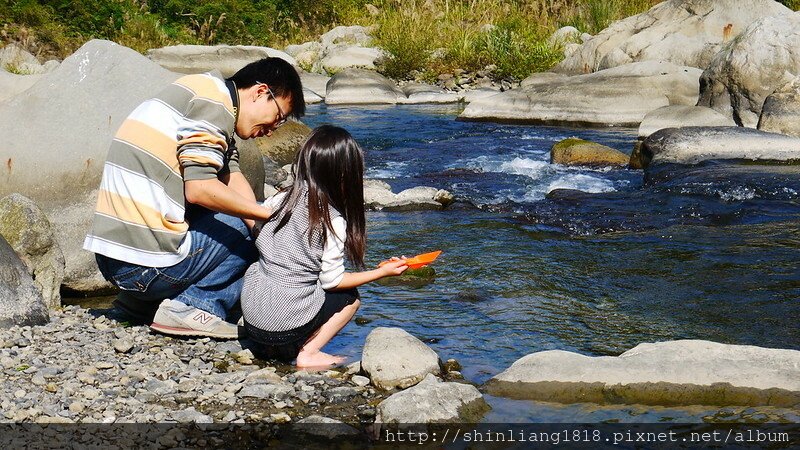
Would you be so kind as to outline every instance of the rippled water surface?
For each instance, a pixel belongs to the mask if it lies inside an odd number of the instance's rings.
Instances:
[[[590,355],[616,355],[640,343],[679,339],[705,339],[719,342],[800,349],[800,198],[800,168],[794,166],[769,167],[712,162],[692,167],[665,167],[647,173],[624,169],[587,170],[549,164],[550,145],[571,135],[593,140],[629,153],[635,140],[635,129],[597,130],[459,122],[455,106],[334,107],[311,105],[304,121],[312,126],[328,122],[348,128],[367,153],[367,177],[386,180],[396,192],[419,184],[449,189],[460,202],[440,212],[368,213],[368,265],[394,255],[411,255],[440,248],[444,253],[435,264],[436,280],[411,284],[375,283],[362,287],[363,305],[357,316],[363,325],[351,324],[326,348],[358,359],[367,333],[378,326],[399,326],[429,343],[443,359],[457,358],[467,379],[480,384],[526,354],[547,349],[562,349]],[[760,413],[743,407],[734,410],[627,407],[563,406],[491,398],[490,421],[700,420],[720,414],[745,420]]]
[[[690,168],[667,167],[648,173],[623,169],[584,170],[548,164],[551,144],[574,135],[631,153],[636,130],[597,130],[460,122],[453,119],[459,110],[453,106],[343,107],[313,106],[305,120],[311,126],[329,122],[349,128],[367,152],[367,177],[385,180],[397,191],[420,184],[451,190],[462,203],[446,211],[402,213],[374,212],[368,214],[368,263],[375,263],[391,255],[410,255],[439,248],[445,252],[433,266],[438,274],[433,282],[419,285],[373,284],[360,288],[365,301],[357,316],[371,321],[364,326],[350,325],[329,349],[358,357],[367,333],[376,326],[398,326],[427,341],[444,358],[458,358],[469,381],[483,382],[529,352],[558,348],[593,355],[616,355],[642,342],[678,339],[705,339],[726,343],[800,349],[800,221],[800,169],[796,166],[765,167],[712,163]],[[543,404],[496,402],[494,420],[507,419],[506,411],[530,421],[564,414],[572,420],[606,420],[609,415],[665,420],[653,407],[634,414],[629,407],[598,411],[575,407],[567,410]],[[668,411],[665,416],[695,420],[710,413]]]

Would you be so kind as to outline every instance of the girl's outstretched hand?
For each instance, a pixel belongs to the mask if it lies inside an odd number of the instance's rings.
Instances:
[[[378,268],[384,274],[381,276],[396,276],[400,275],[408,269],[408,266],[405,258],[392,257]]]

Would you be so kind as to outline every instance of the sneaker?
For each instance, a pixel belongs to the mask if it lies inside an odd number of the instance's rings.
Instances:
[[[226,322],[219,317],[215,315],[175,300],[165,299],[160,305],[150,326],[154,330],[163,334],[179,336],[200,336],[224,339],[238,339],[238,327],[234,324]]]

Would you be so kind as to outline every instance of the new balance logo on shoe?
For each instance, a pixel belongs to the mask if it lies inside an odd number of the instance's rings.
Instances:
[[[204,325],[214,319],[214,316],[208,314],[202,311],[199,311],[192,319],[199,322]]]
[[[222,339],[238,339],[238,328],[235,324],[227,323],[217,316],[181,302],[168,299],[165,299],[159,306],[151,325],[153,330],[169,335],[184,336],[205,336]]]

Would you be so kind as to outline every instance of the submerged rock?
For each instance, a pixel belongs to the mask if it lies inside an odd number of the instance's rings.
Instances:
[[[637,126],[647,113],[664,106],[673,105],[694,105],[698,99],[700,69],[649,61],[630,64],[589,74],[566,77],[552,76],[550,80],[544,80],[516,89],[471,102],[459,116],[460,120],[491,120],[527,123],[614,126]]]
[[[636,403],[656,405],[761,405],[794,406],[800,403],[800,351],[725,344],[699,340],[681,340],[677,341],[641,344],[617,357],[606,356],[592,357],[559,350],[544,351],[525,356],[486,383],[487,392],[493,395],[515,398],[567,403],[584,402],[601,403]]]
[[[678,65],[705,68],[717,52],[753,22],[763,17],[793,14],[790,9],[772,0],[671,0],[662,2],[645,12],[614,22],[595,36],[588,38],[580,48],[569,55],[552,70],[559,72],[577,74],[597,71],[633,62],[650,61],[663,61]]]
[[[406,388],[417,384],[428,374],[440,374],[439,356],[421,341],[400,328],[390,328],[380,327],[375,329],[367,336],[362,355],[361,365],[362,369],[370,378],[374,386],[387,390],[395,388]]]
[[[662,163],[695,164],[704,160],[719,159],[740,159],[770,161],[783,161],[800,160],[800,138],[739,127],[690,127],[686,128],[669,128],[657,131],[644,140],[641,149],[643,167],[653,164]]]
[[[441,382],[434,375],[428,374],[423,381],[411,388],[392,395],[377,405],[376,424],[393,424],[398,425],[444,423],[477,423],[489,408],[480,392],[473,386],[466,384],[451,382]]]
[[[20,194],[12,194],[0,200],[0,233],[12,247],[27,267],[48,308],[53,308],[61,306],[61,299],[60,290],[65,271],[65,262],[63,253],[55,239],[53,230],[48,219],[35,203]]]
[[[800,46],[800,14],[788,11],[784,14],[764,18],[753,23],[735,39],[722,49],[713,59],[702,74],[700,96],[697,105],[710,107],[731,118],[740,126],[756,127],[765,99],[776,90],[800,75],[800,54],[797,50]],[[776,6],[778,2],[769,2]]]
[[[9,328],[16,325],[20,326],[41,325],[49,321],[48,308],[27,269],[13,249],[1,235],[0,237],[0,329]]]
[[[390,186],[384,182],[376,180],[365,180],[364,187],[364,204],[369,208],[378,210],[393,211],[438,210],[450,205],[454,200],[453,194],[446,190],[420,186],[404,190],[397,194],[392,193]]]
[[[640,139],[644,138],[659,130],[667,128],[696,127],[699,126],[736,126],[735,122],[730,118],[710,108],[700,106],[682,105],[673,105],[660,108],[650,112],[643,118],[638,130],[638,135]]]
[[[629,163],[629,156],[613,148],[586,140],[575,138],[567,138],[553,145],[551,149],[551,155],[550,162],[554,164],[589,166],[623,166]]]

